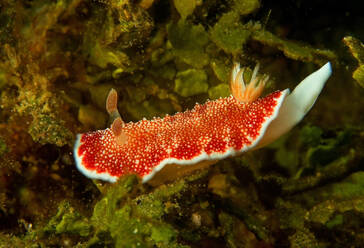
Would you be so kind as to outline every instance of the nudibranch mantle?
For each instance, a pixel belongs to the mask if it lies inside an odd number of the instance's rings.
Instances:
[[[309,76],[298,85],[290,95],[288,89],[274,92],[263,98],[258,98],[268,77],[257,77],[258,66],[254,71],[250,83],[246,85],[243,79],[243,71],[237,63],[232,71],[230,84],[233,95],[212,101],[208,101],[202,105],[196,104],[194,108],[181,113],[151,120],[142,120],[135,123],[124,123],[117,111],[115,102],[117,98],[116,91],[111,98],[113,102],[108,109],[109,114],[115,119],[110,128],[82,134],[78,134],[74,148],[74,155],[77,167],[83,174],[90,178],[115,182],[122,175],[131,173],[138,174],[144,182],[148,182],[163,171],[167,171],[170,177],[174,178],[186,173],[180,171],[189,171],[204,167],[216,161],[227,157],[236,155],[251,149],[255,149],[271,142],[288,131],[302,119],[312,106],[327,80],[331,74],[331,66],[329,62],[320,69]]]

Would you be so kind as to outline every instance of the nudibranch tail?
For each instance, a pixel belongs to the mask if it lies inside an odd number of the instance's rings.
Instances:
[[[298,123],[299,123],[312,107],[323,88],[326,82],[332,73],[332,70],[330,62],[328,62],[318,70],[308,76],[296,86],[292,93],[288,95],[284,101],[277,117],[269,126],[264,136],[257,146],[256,148],[259,148],[268,144],[275,140],[279,137],[287,132],[291,129]]]
[[[241,102],[249,103],[255,101],[262,93],[264,89],[265,85],[269,78],[269,76],[265,75],[261,76],[257,76],[259,69],[259,62],[255,67],[252,74],[250,81],[246,84],[244,81],[244,74],[245,68],[240,68],[240,63],[235,63],[231,75],[230,82],[230,86],[232,94],[235,98]]]

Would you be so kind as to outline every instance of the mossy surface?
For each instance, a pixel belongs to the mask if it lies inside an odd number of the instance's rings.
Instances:
[[[363,43],[359,40],[353,37],[349,36],[343,38],[344,43],[348,46],[353,57],[357,60],[359,65],[358,66],[353,73],[353,77],[358,83],[361,87],[364,87],[364,47]]]
[[[24,1],[2,0],[0,9],[0,247],[281,247],[361,247],[364,242],[363,137],[363,70],[364,52],[361,38],[364,34],[359,0],[336,5],[340,12],[323,11],[326,1],[288,1],[226,0],[208,1],[194,0],[152,1],[109,0],[91,1],[80,0]],[[76,169],[72,152],[76,134],[109,127],[104,100],[112,87],[119,95],[118,107],[124,122],[137,121],[192,109],[196,103],[230,95],[229,84],[231,67],[236,61],[246,68],[245,78],[251,77],[251,69],[259,62],[261,72],[270,76],[263,95],[286,88],[293,88],[305,77],[327,61],[332,61],[333,73],[313,108],[300,124],[274,143],[262,149],[220,161],[205,170],[159,186],[143,185],[135,175],[127,175],[114,184],[89,180]]]
[[[229,12],[224,14],[214,26],[211,30],[211,38],[216,44],[218,46],[224,50],[225,52],[235,54],[235,55],[241,51],[242,47],[248,40],[251,34],[251,31],[245,28],[244,25],[239,22],[240,17],[239,13],[233,12]]]
[[[57,214],[49,221],[48,225],[44,228],[44,232],[49,233],[53,233],[60,234],[64,233],[69,234],[74,234],[79,235],[83,237],[88,236],[91,232],[91,226],[89,223],[88,219],[82,216],[78,213],[71,206],[69,202],[63,202],[59,205]]]
[[[174,87],[175,92],[184,97],[187,97],[203,93],[206,93],[208,89],[207,78],[207,74],[202,70],[190,69],[185,71],[179,72],[176,76],[175,85],[175,89]]]
[[[186,17],[192,14],[197,5],[199,1],[197,0],[186,0],[188,1],[182,0],[174,0],[174,5],[177,10],[179,13],[181,17],[181,19],[186,19]]]
[[[205,51],[205,47],[209,40],[206,32],[202,25],[192,25],[191,23],[181,20],[176,23],[172,23],[168,24],[167,28],[168,32],[168,38],[174,50],[175,55],[179,58],[184,62],[196,68],[201,68],[208,64],[209,60],[209,56]]]
[[[167,187],[162,187],[149,194],[133,195],[138,188],[138,181],[136,176],[132,175],[121,180],[113,187],[108,190],[104,198],[99,201],[95,206],[92,218],[92,224],[96,230],[95,237],[89,245],[101,242],[99,233],[109,232],[117,247],[149,247],[153,246],[162,247],[186,247],[177,242],[177,238],[178,232],[172,225],[162,219],[168,213],[168,209],[167,205],[171,197],[179,197],[180,192],[188,186],[183,181]]]
[[[268,46],[274,47],[282,51],[284,55],[291,59],[314,63],[317,64],[322,65],[328,61],[336,61],[336,54],[329,50],[325,50],[315,49],[311,47],[301,45],[295,42],[289,41],[282,39],[275,35],[265,30],[258,30],[253,32],[252,39],[260,42]]]

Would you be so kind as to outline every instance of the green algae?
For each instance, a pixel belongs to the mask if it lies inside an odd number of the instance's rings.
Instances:
[[[360,65],[353,73],[353,77],[363,88],[364,86],[364,65]]]
[[[151,71],[151,72],[154,76],[159,77],[163,79],[169,80],[173,80],[175,78],[176,74],[176,68],[172,65],[174,64],[164,64],[166,65],[159,66],[155,68],[156,69]]]
[[[339,152],[339,148],[344,146],[348,143],[350,139],[352,134],[351,130],[343,130],[345,131],[338,132],[336,137],[331,139],[327,139],[321,140],[322,143],[308,149],[306,156],[306,162],[308,167],[316,167],[328,164],[329,163],[342,156]]]
[[[348,46],[353,57],[357,60],[359,65],[358,66],[355,70],[352,75],[353,77],[358,83],[361,87],[364,87],[364,47],[363,43],[359,40],[351,36],[347,36],[343,38],[344,43]]]
[[[240,22],[240,16],[249,14],[257,10],[260,6],[260,2],[256,0],[234,0],[232,6],[232,11],[224,14],[218,21],[210,31],[210,37],[213,42],[219,47],[223,49],[226,53],[230,53],[236,55],[241,51],[243,46],[249,39],[251,35],[252,31]]]
[[[174,5],[177,10],[181,16],[181,19],[186,19],[186,17],[192,14],[195,8],[198,3],[198,1],[196,0],[174,0]]]
[[[132,247],[134,244],[137,247],[148,247],[155,245],[158,247],[184,247],[183,245],[179,245],[176,238],[178,232],[169,224],[163,221],[162,218],[166,213],[166,203],[170,197],[175,196],[184,189],[185,185],[183,181],[169,187],[162,187],[149,194],[140,196],[130,200],[130,193],[136,190],[138,181],[135,175],[121,179],[115,187],[110,188],[104,198],[98,202],[95,206],[93,215],[91,219],[97,233],[106,231],[110,232],[111,237],[115,240],[116,247]],[[96,242],[94,239],[92,242]]]
[[[344,220],[344,216],[342,214],[338,214],[336,215],[331,219],[327,222],[326,223],[327,228],[331,229],[335,227],[343,224]]]
[[[141,103],[135,102],[131,102],[126,105],[126,109],[133,119],[138,120],[145,118],[148,119],[152,119],[153,117],[160,116],[164,116],[164,115],[169,113],[173,113],[175,110],[171,104],[170,100],[166,99],[157,100],[154,98],[150,99],[152,100],[148,100],[140,102]]]
[[[57,214],[53,217],[52,217],[47,225],[43,230],[44,232],[49,233],[64,234],[62,233],[75,234],[82,236],[80,237],[85,237],[91,234],[91,226],[87,218],[84,217],[72,208],[69,202],[62,202],[58,208]]]
[[[264,45],[274,47],[283,52],[286,57],[296,60],[307,62],[311,62],[319,65],[323,65],[328,61],[336,62],[337,59],[336,54],[329,50],[324,50],[312,48],[307,45],[301,45],[296,42],[282,39],[272,33],[268,31],[263,29],[259,29],[252,33],[252,39],[256,41],[260,42]]]
[[[148,222],[132,214],[132,206],[126,206],[121,209],[115,212],[114,219],[110,224],[110,228],[111,236],[115,239],[115,243],[117,247],[129,247],[133,245],[142,247],[146,247],[154,245],[158,245],[160,247],[167,247],[167,245],[174,245],[175,241],[176,232],[170,225],[157,222]]]
[[[244,2],[251,2],[251,9],[245,8],[243,3],[241,9],[234,8],[234,10],[224,14],[210,31],[210,37],[213,42],[227,53],[235,55],[241,51],[244,45],[251,40],[259,42],[266,46],[270,46],[282,51],[286,57],[296,60],[315,63],[321,65],[329,61],[336,62],[336,54],[329,50],[322,50],[313,48],[307,45],[303,45],[296,42],[282,39],[270,32],[266,30],[258,23],[249,22],[244,24],[240,22],[240,17],[243,13],[247,14],[259,7],[259,1],[241,1]]]
[[[180,95],[184,97],[187,97],[203,93],[206,93],[208,89],[207,78],[207,77],[206,73],[202,70],[193,69],[189,69],[189,70],[178,72],[176,76],[175,83],[174,91]]]
[[[358,213],[363,213],[364,209],[364,200],[362,196],[353,199],[349,199],[345,200],[341,199],[330,199],[322,202],[316,205],[311,208],[309,214],[306,215],[306,219],[326,226],[329,228],[333,228],[340,225],[344,224],[344,217],[343,213],[350,211],[354,211]]]
[[[120,51],[114,51],[110,49],[104,48],[102,48],[100,44],[95,44],[95,45],[90,52],[90,62],[104,69],[110,64],[113,65],[118,68],[122,72],[126,66],[129,62],[129,60],[128,56]]]
[[[355,199],[363,196],[364,183],[363,180],[364,176],[364,172],[358,172],[354,173],[344,180],[342,182],[334,183],[325,187],[320,188],[315,190],[314,192],[310,191],[304,193],[300,195],[301,200],[305,202],[308,206],[312,206],[314,204],[318,201],[320,202],[330,200],[328,199],[345,200]]]
[[[94,213],[92,217],[92,222],[97,224],[98,228],[107,228],[108,224],[112,221],[114,214],[119,204],[119,201],[129,194],[128,193],[132,191],[134,186],[138,183],[136,176],[130,176],[119,182],[120,187],[114,187],[108,191],[106,197],[102,199],[95,205],[94,209]]]
[[[327,181],[332,180],[356,168],[358,163],[363,155],[359,152],[361,145],[358,140],[359,134],[351,129],[337,131],[336,136],[332,137],[327,137],[327,133],[316,127],[309,125],[302,129],[300,137],[302,138],[295,151],[295,156],[298,156],[301,168],[296,167],[296,171],[292,179],[287,181],[283,186],[283,190],[287,193],[291,193],[311,188],[321,184]],[[290,165],[282,156],[282,160],[281,165]],[[305,154],[299,153],[299,149],[303,148],[305,149]],[[298,166],[297,161],[291,164]],[[279,151],[286,148],[278,148]]]
[[[177,232],[169,226],[165,225],[166,226],[161,225],[163,226],[158,226],[158,228],[153,228],[151,232],[151,238],[157,243],[163,242],[164,243],[169,243],[176,238]]]
[[[293,234],[294,235],[289,236],[289,241],[291,245],[291,247],[298,248],[304,247],[311,248],[311,247],[314,248],[320,247],[319,243],[316,241],[315,236],[311,231],[306,228],[302,228],[304,229],[298,230]]]
[[[230,89],[229,85],[225,84],[219,84],[219,85],[212,87],[208,90],[209,99],[213,99],[211,100],[217,99],[221,97],[228,97],[230,94]]]
[[[293,198],[289,198],[279,203],[276,207],[282,221],[281,228],[286,229],[293,228],[297,231],[289,237],[290,242],[293,247],[300,247],[304,244],[304,247],[329,247],[328,242],[325,236],[315,235],[315,232],[328,232],[341,233],[345,239],[339,241],[340,245],[355,244],[360,244],[363,239],[354,237],[353,233],[357,232],[358,225],[354,223],[348,224],[354,220],[356,215],[360,219],[363,212],[363,195],[358,184],[362,177],[361,173],[358,175],[353,175],[343,181],[336,184],[324,186],[312,191],[299,194]],[[297,202],[293,204],[292,200]]]
[[[243,44],[245,44],[249,38],[251,34],[250,30],[245,29],[244,25],[239,22],[239,14],[235,12],[229,12],[224,14],[214,26],[211,30],[210,33],[211,40],[216,43],[216,45],[223,49],[226,53],[230,53],[235,55],[241,51]]]
[[[10,150],[8,149],[10,148],[8,148],[6,143],[4,139],[0,136],[0,156],[1,156]]]
[[[291,244],[299,245],[303,241],[306,247],[313,247],[322,246],[327,247],[325,237],[315,236],[313,235],[317,230],[319,224],[322,231],[324,229],[334,230],[348,236],[348,238],[339,243],[345,244],[347,242],[354,244],[362,241],[344,233],[357,229],[347,222],[352,218],[352,214],[361,216],[362,210],[362,199],[363,195],[362,184],[362,172],[356,172],[345,178],[333,183],[332,180],[339,178],[353,170],[357,170],[363,155],[354,150],[360,149],[361,143],[354,137],[358,134],[352,133],[350,139],[344,138],[349,131],[337,132],[338,139],[334,138],[328,138],[327,142],[323,137],[327,136],[324,131],[316,127],[308,126],[301,131],[301,142],[311,146],[314,150],[318,148],[316,156],[311,158],[314,165],[311,169],[315,167],[315,175],[300,175],[301,179],[289,180],[283,183],[282,188],[287,197],[279,201],[277,208],[282,215],[280,219],[286,221],[284,228],[294,228],[300,230],[294,235],[290,236]],[[322,144],[330,144],[331,140],[331,144],[330,149],[332,154],[341,154],[340,156],[332,157],[327,161],[326,152],[319,149]],[[348,229],[343,231],[343,226]],[[308,155],[313,154],[308,151]],[[350,149],[347,148],[350,143]],[[343,222],[346,217],[347,221]]]
[[[209,40],[207,33],[202,25],[193,25],[186,21],[181,20],[177,23],[172,23],[168,24],[167,28],[168,32],[168,38],[171,44],[174,49],[173,51],[177,57],[181,59],[184,62],[196,68],[201,68],[209,63],[209,56],[204,50]]]
[[[47,115],[38,115],[40,116],[35,116],[32,122],[29,127],[28,132],[31,136],[35,142],[39,142],[41,144],[49,144],[47,143],[58,145],[56,146],[61,146],[72,143],[74,137],[70,130],[64,127],[64,121],[58,119]]]
[[[237,12],[241,15],[245,15],[250,14],[260,8],[260,1],[258,0],[233,0],[233,4],[232,9]]]
[[[210,65],[211,69],[213,70],[214,74],[220,81],[225,83],[229,82],[229,78],[231,71],[231,67],[232,67],[231,63],[226,63],[221,59],[212,59]],[[228,60],[227,60],[227,61],[231,62]]]
[[[358,172],[351,175],[340,182],[325,186],[313,191],[311,195],[307,193],[302,194],[302,200],[306,201],[311,207],[305,216],[306,223],[315,223],[315,226],[319,225],[322,231],[331,233],[329,236],[318,238],[318,241],[324,244],[328,242],[326,239],[333,235],[341,235],[342,239],[338,242],[339,246],[352,245],[360,244],[363,240],[362,236],[357,236],[359,226],[362,221],[364,211],[363,190],[362,188],[363,172]]]
[[[314,147],[319,145],[321,141],[321,138],[323,134],[323,130],[319,127],[310,125],[305,125],[300,131],[300,139],[302,143],[308,146]]]

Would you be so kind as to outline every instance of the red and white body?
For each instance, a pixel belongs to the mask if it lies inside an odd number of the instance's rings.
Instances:
[[[135,123],[118,123],[118,129],[114,127],[77,135],[74,150],[74,155],[77,167],[82,173],[91,178],[114,182],[122,175],[132,173],[137,174],[146,182],[151,179],[169,165],[168,173],[177,174],[180,168],[188,166],[194,166],[207,161],[214,161],[239,154],[253,148],[260,147],[271,142],[289,130],[300,121],[312,106],[331,73],[331,67],[328,63],[319,70],[309,76],[290,94],[288,89],[272,93],[262,99],[258,97],[267,78],[260,78],[261,84],[256,76],[257,70],[253,73],[251,84],[245,85],[243,78],[243,70],[237,65],[233,68],[231,84],[233,95],[212,101],[208,101],[202,105],[198,104],[191,110],[162,118],[155,118],[151,120],[142,120]],[[243,91],[246,95],[237,93],[236,91]]]

